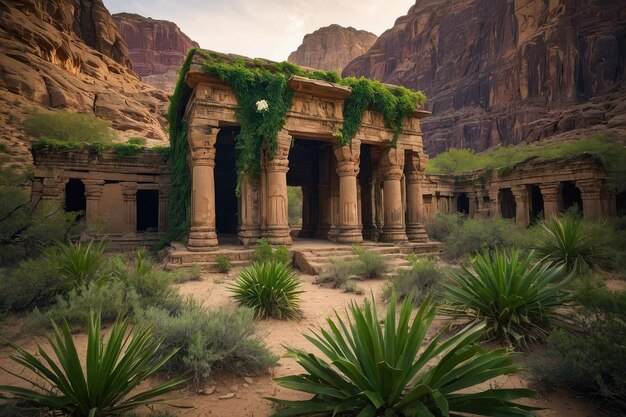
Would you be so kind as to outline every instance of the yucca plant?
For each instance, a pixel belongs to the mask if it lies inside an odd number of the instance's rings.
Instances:
[[[541,231],[534,249],[539,258],[562,265],[569,272],[579,273],[591,267],[602,265],[607,259],[606,249],[599,231],[583,220],[568,216],[558,218],[551,218],[540,223]]]
[[[555,310],[570,300],[570,294],[563,289],[569,280],[564,271],[564,267],[544,262],[535,262],[532,252],[524,257],[517,249],[508,253],[501,251],[479,254],[471,260],[471,268],[465,267],[459,272],[450,272],[450,281],[444,283],[444,299],[448,303],[441,309],[441,313],[470,321],[485,320],[488,326],[487,336],[494,337],[503,342],[517,346],[545,339],[548,335],[551,324],[555,321],[562,321],[564,317]]]
[[[488,351],[476,343],[484,333],[485,324],[475,324],[444,340],[447,329],[442,330],[422,349],[425,338],[437,312],[428,297],[412,320],[413,304],[405,299],[396,322],[396,300],[389,303],[383,325],[377,316],[375,302],[366,301],[363,307],[353,302],[349,309],[351,317],[346,323],[337,313],[335,320],[327,318],[329,328],[304,336],[324,354],[328,361],[299,349],[289,348],[287,356],[293,358],[307,373],[277,378],[277,383],[284,387],[313,394],[311,399],[291,401],[269,398],[282,407],[274,416],[353,416],[364,417],[387,416],[458,416],[462,413],[489,416],[531,416],[535,408],[512,402],[516,399],[535,396],[536,392],[526,389],[493,388],[466,393],[466,389],[476,386],[498,376],[518,373],[521,369],[513,364],[513,353],[503,348]]]
[[[59,242],[49,251],[48,256],[52,261],[59,275],[64,281],[66,286],[70,289],[81,287],[95,281],[99,281],[105,278],[101,272],[104,260],[103,255],[106,245],[104,241],[97,243],[91,240],[88,244],[68,242],[68,243]]]
[[[242,305],[253,309],[256,317],[261,318],[271,317],[281,319],[292,319],[300,316],[299,304],[302,291],[298,290],[300,282],[293,270],[281,262],[273,261],[271,262],[257,263],[242,270],[238,279],[230,288],[235,293],[233,297]]]
[[[80,359],[68,324],[64,322],[60,329],[55,323],[53,335],[46,338],[55,355],[51,355],[38,344],[36,354],[31,354],[13,343],[10,358],[33,373],[31,377],[2,369],[36,388],[32,389],[10,386],[0,386],[0,393],[4,393],[17,400],[48,411],[53,415],[66,415],[76,417],[99,417],[119,415],[141,406],[165,401],[157,397],[172,390],[184,381],[180,378],[174,379],[145,391],[128,396],[140,383],[152,375],[175,354],[177,349],[157,361],[153,360],[162,342],[154,339],[152,331],[147,328],[139,328],[129,329],[127,320],[119,320],[112,326],[108,342],[104,343],[101,334],[101,324],[100,315],[92,312],[89,317],[87,351],[84,360]]]

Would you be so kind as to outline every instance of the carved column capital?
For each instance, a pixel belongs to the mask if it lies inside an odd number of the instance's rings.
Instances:
[[[404,151],[401,147],[400,149],[388,148],[382,154],[379,162],[383,179],[384,180],[400,180],[404,170]]]
[[[544,203],[547,201],[556,202],[558,198],[559,189],[560,183],[558,182],[551,182],[547,183],[543,183],[539,185]]]
[[[93,199],[97,200],[101,198],[103,192],[103,188],[105,181],[103,180],[92,180],[88,179],[83,181],[85,188],[85,199]]]
[[[527,185],[517,185],[511,187],[511,191],[517,203],[519,201],[524,201],[524,202],[528,201],[528,190],[526,186]]]
[[[265,165],[268,172],[287,172],[289,163],[288,157],[291,146],[292,138],[288,132],[283,130],[277,134],[277,141],[275,151],[273,157],[271,154],[271,149]]]
[[[584,199],[599,199],[601,194],[604,190],[604,182],[600,179],[586,179],[584,180],[577,180],[576,185],[581,192],[581,197]]]
[[[353,139],[351,143],[341,146],[337,144],[334,145],[334,152],[337,162],[337,167],[336,172],[340,177],[347,176],[355,176],[359,174],[360,151],[360,147],[361,141],[357,139]]]
[[[192,162],[193,166],[215,166],[215,150],[214,146],[216,142],[219,131],[219,128],[212,126],[204,125],[198,123],[190,125],[187,133]]]
[[[136,199],[137,187],[137,183],[135,182],[122,182],[120,183],[122,190],[123,200],[126,201],[135,201]]]

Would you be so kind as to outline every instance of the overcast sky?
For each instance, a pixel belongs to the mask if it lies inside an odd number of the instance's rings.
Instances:
[[[372,32],[378,35],[392,27],[397,18],[406,14],[416,0],[154,0],[103,0],[111,13],[130,12],[157,19],[169,20],[175,23],[191,38],[200,44],[202,48],[224,52],[235,53],[250,57],[262,57],[279,61],[286,60],[289,53],[295,50],[301,43],[304,35],[317,29],[334,23]]]

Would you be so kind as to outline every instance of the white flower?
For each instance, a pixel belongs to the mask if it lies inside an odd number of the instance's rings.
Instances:
[[[256,102],[256,106],[257,112],[265,112],[269,110],[269,106],[267,101],[265,100],[260,100]]]

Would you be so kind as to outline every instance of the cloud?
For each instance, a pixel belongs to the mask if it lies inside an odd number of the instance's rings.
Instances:
[[[223,1],[211,0],[103,0],[111,13],[130,12],[157,19],[169,20],[175,23],[191,38],[199,43],[202,48],[254,57],[261,57],[277,60],[285,60],[290,52],[296,49],[301,43],[304,35],[324,26],[335,23],[373,32],[379,36],[384,30],[391,28],[397,18],[406,14],[414,0],[266,0],[227,0]]]

